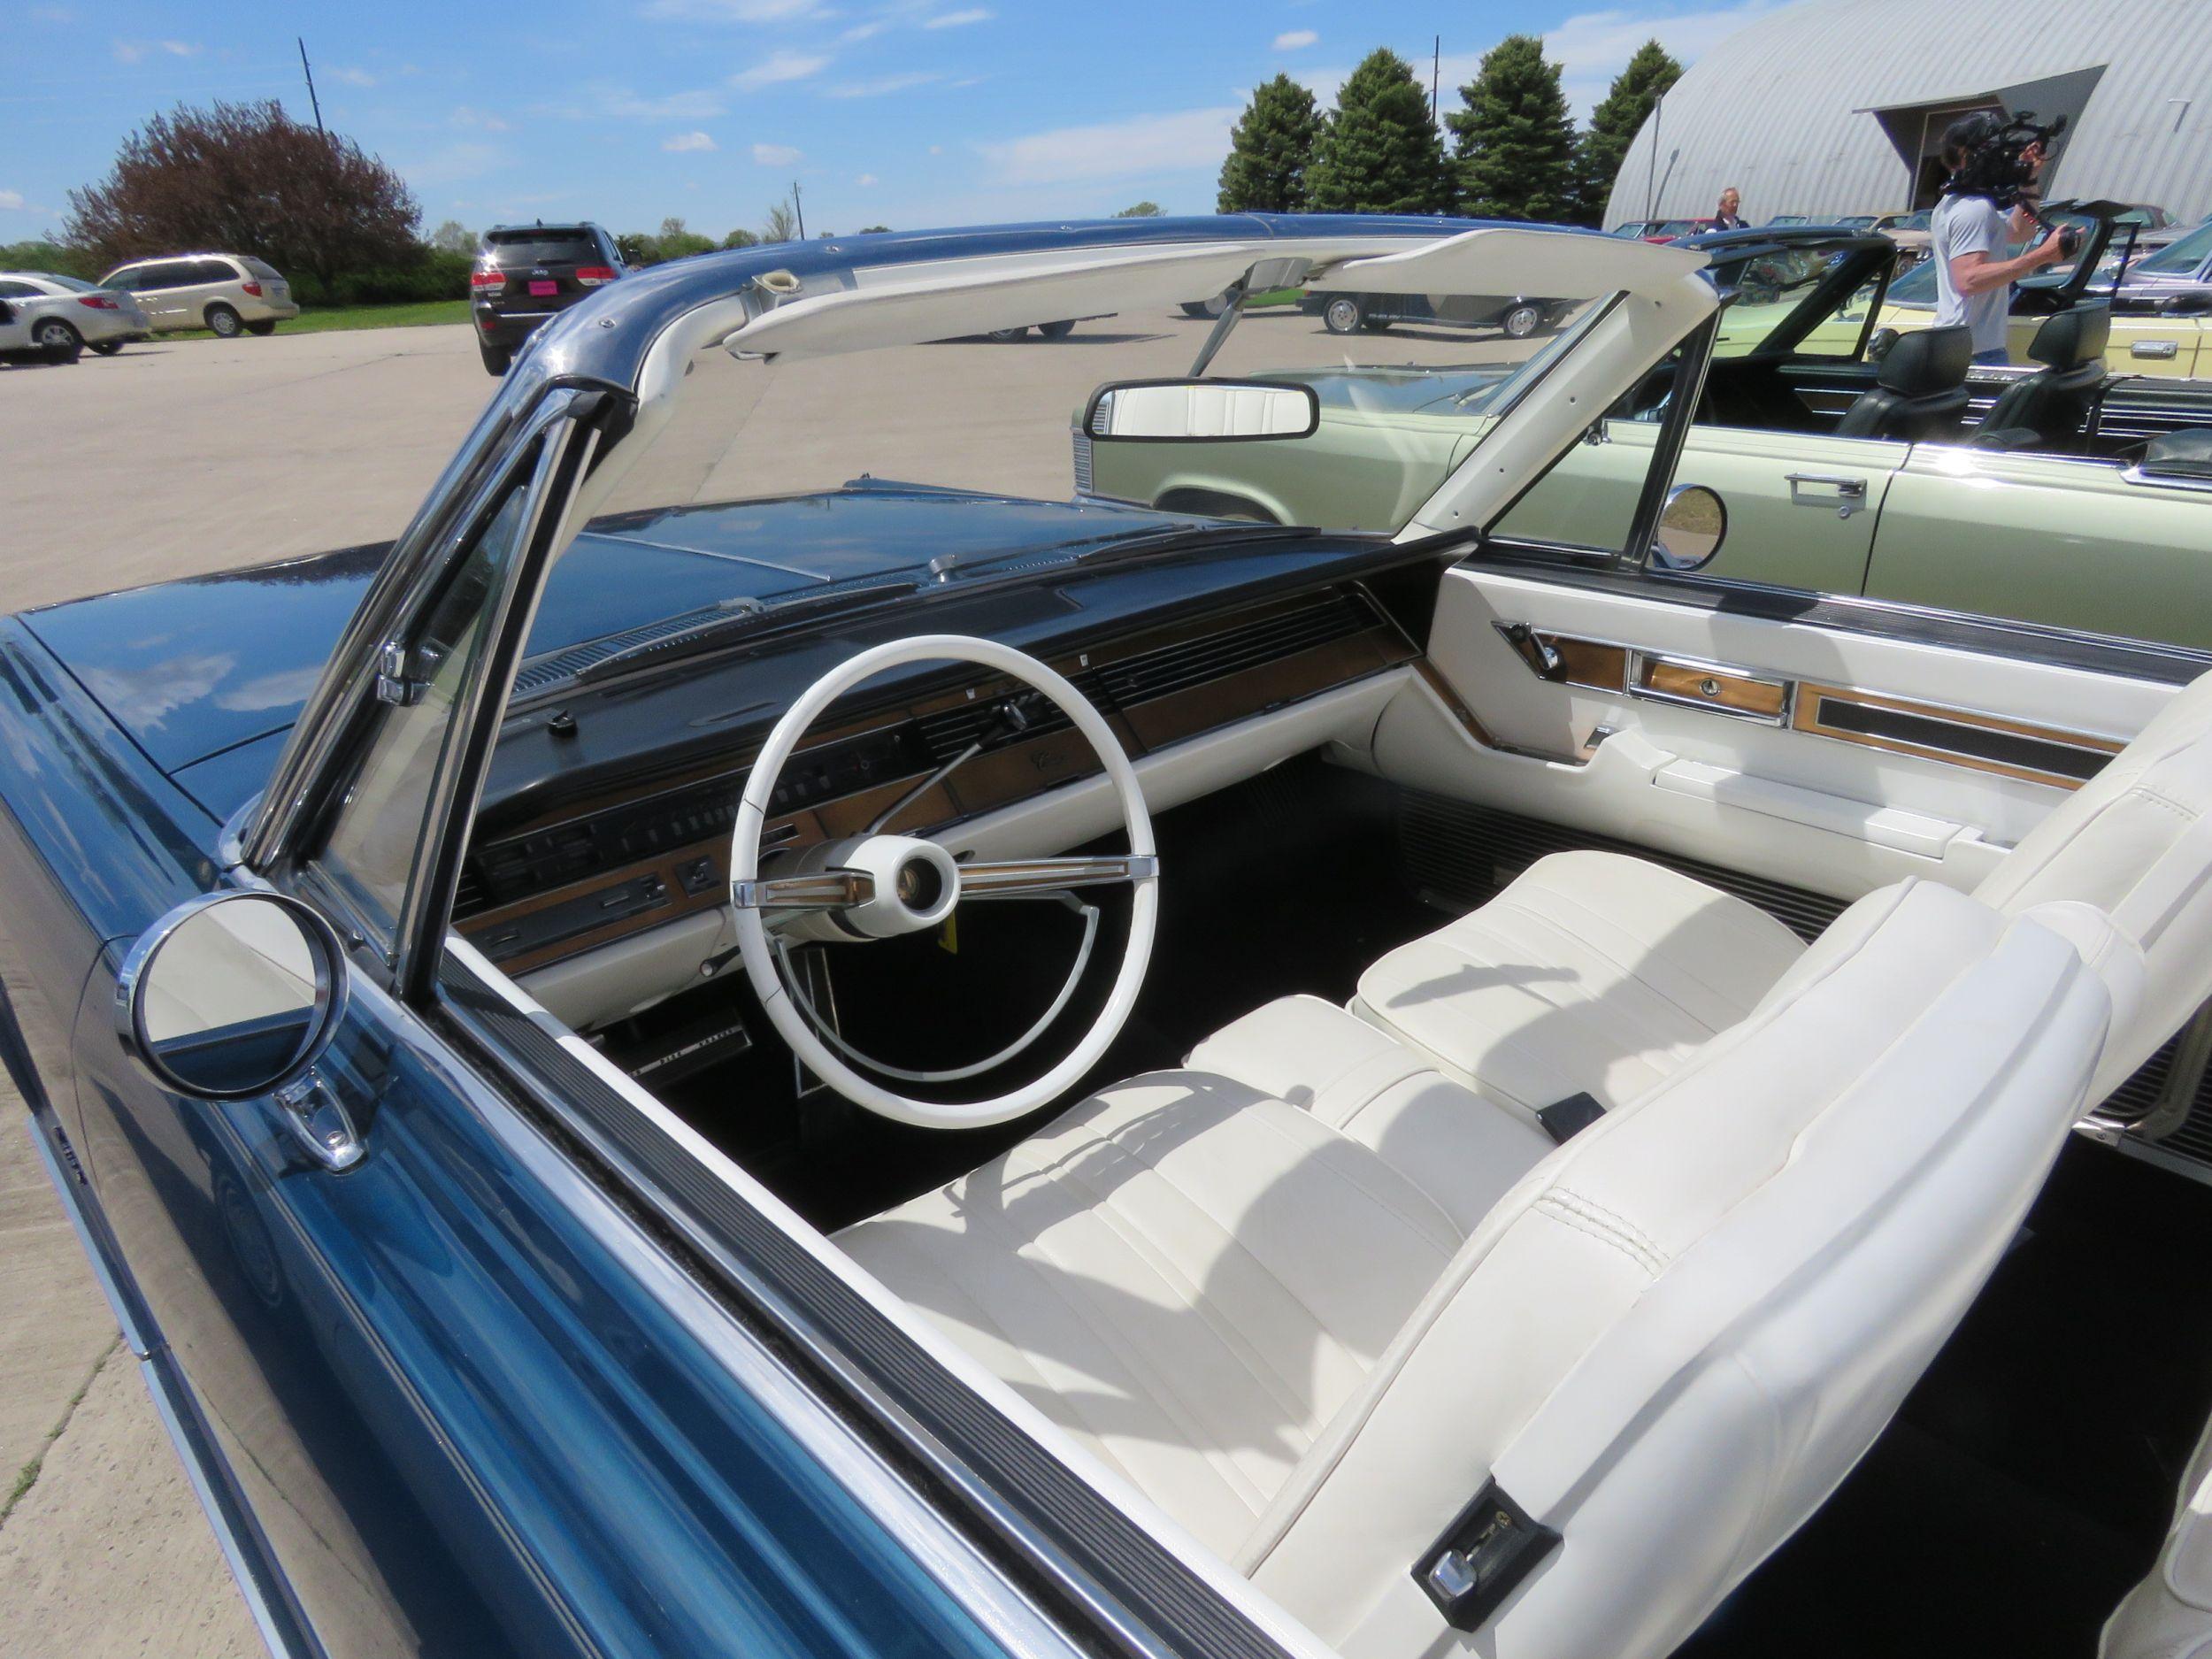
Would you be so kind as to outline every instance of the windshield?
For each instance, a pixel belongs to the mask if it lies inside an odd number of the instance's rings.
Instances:
[[[2207,224],[2136,262],[2132,269],[2140,273],[2191,274],[2212,255],[2212,224]]]
[[[73,292],[94,292],[100,291],[95,284],[68,275],[49,273],[30,273],[38,280],[67,289]]]
[[[826,356],[764,360],[710,345],[694,353],[664,424],[628,441],[583,537],[713,552],[747,598],[773,607],[836,584],[879,582],[893,572],[933,574],[931,561],[951,557],[964,572],[1028,553],[1154,540],[1228,523],[1394,533],[1486,438],[1504,408],[1548,367],[1608,296],[1392,295],[1318,286],[1264,291],[1239,319],[1206,372],[1210,380],[1265,379],[1313,388],[1319,425],[1305,437],[1167,442],[1090,438],[1080,418],[1102,384],[1184,379],[1217,326],[1206,294],[1008,332]],[[987,419],[949,426],[942,389],[949,382],[987,391]]]
[[[598,251],[596,242],[588,231],[579,229],[551,229],[536,227],[516,231],[493,230],[485,236],[485,256],[507,264],[541,264],[596,257]]]

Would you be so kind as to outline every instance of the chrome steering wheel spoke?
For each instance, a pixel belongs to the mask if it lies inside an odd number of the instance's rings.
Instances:
[[[775,912],[841,910],[872,902],[877,891],[874,878],[867,872],[841,868],[771,878],[740,880],[732,883],[732,903],[738,909]]]
[[[1131,883],[1157,879],[1157,856],[1133,854],[968,862],[959,865],[961,897],[964,900],[1013,899],[1059,894],[1074,888]]]

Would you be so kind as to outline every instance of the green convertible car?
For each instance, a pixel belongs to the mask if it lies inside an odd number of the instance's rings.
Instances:
[[[1970,368],[1964,330],[1891,330],[1886,301],[1898,253],[1886,236],[1793,226],[1703,237],[1714,284],[1728,295],[1675,483],[1717,491],[1729,518],[1725,545],[1708,572],[2212,648],[2212,381],[2115,373],[2108,363],[2109,312],[2062,291],[2034,326],[2028,367]],[[1272,323],[1258,348],[1277,357],[1240,373],[1312,386],[1320,402],[1319,429],[1295,445],[1235,437],[1206,443],[1090,443],[1079,419],[1075,436],[1078,494],[1224,517],[1363,529],[1402,523],[1422,480],[1448,474],[1502,415],[1525,362],[1573,338],[1583,319],[1570,316],[1546,342],[1433,340],[1422,352],[1396,334],[1351,340]],[[1637,389],[1606,411],[1499,526],[1502,534],[1615,547],[1633,513],[1660,423],[1675,398],[1677,354],[1658,362]]]

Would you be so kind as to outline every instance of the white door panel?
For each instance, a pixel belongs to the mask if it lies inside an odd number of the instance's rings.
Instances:
[[[1489,741],[1479,741],[1432,692],[1401,694],[1378,726],[1374,762],[1385,775],[1470,800],[1642,842],[1847,897],[1914,873],[1971,887],[2068,792],[2064,787],[1968,760],[1955,762],[1798,729],[1786,712],[1764,720],[1540,677],[1501,629],[1526,623],[1546,634],[1626,647],[1674,663],[1739,669],[1805,687],[1824,687],[1940,710],[1957,710],[2115,745],[2129,739],[2175,691],[2167,685],[1462,568],[1445,576],[1430,645],[1431,664],[1479,722]],[[1601,726],[1611,733],[1593,751],[1589,741]]]

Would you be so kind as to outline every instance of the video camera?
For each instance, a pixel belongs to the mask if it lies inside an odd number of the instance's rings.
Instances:
[[[1966,119],[1975,130],[1962,137],[1963,163],[1942,188],[1948,195],[1985,197],[2001,210],[2008,210],[2026,201],[2028,213],[2037,223],[2060,235],[2062,250],[2070,257],[2079,245],[2080,231],[2073,226],[2052,226],[2039,212],[2033,191],[2039,169],[2024,159],[2028,149],[2040,145],[2046,168],[2055,159],[2058,139],[2069,122],[2062,112],[2047,123],[2037,123],[2032,111],[2021,111],[2006,119],[1990,111]]]

